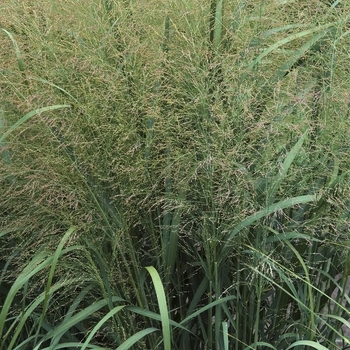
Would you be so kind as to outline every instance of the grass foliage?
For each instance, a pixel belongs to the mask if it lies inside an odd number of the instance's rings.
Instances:
[[[4,0],[0,6],[0,144],[1,150],[0,247],[0,350],[41,349],[218,349],[222,350],[275,349],[350,349],[350,301],[347,289],[350,274],[349,197],[349,139],[350,125],[349,22],[350,4],[346,1],[302,0],[246,1],[206,0],[183,1],[65,0]]]

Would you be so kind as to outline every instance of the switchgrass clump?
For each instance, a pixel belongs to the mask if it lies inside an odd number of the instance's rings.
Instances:
[[[348,62],[349,4],[341,1],[230,1],[220,0],[183,2],[153,1],[22,1],[7,0],[0,9],[1,77],[0,143],[1,147],[1,202],[0,349],[236,349],[349,349],[349,338],[349,190],[348,181],[349,85]]]

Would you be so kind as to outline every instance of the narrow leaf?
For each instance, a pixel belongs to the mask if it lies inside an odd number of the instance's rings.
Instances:
[[[311,34],[317,32],[327,29],[333,26],[333,24],[328,24],[321,27],[318,26],[289,36],[278,41],[270,46],[261,53],[257,58],[252,61],[248,68],[249,70],[253,69],[256,65],[260,63],[264,57],[265,57],[273,51],[282,46],[292,41]]]
[[[244,349],[244,350],[255,349],[260,346],[263,347],[265,347],[276,350],[276,349],[277,348],[272,345],[268,343],[264,342],[257,342],[253,344],[252,344]]]
[[[93,337],[98,331],[101,327],[106,321],[117,313],[125,307],[123,304],[122,306],[118,306],[109,311],[95,326],[90,333],[85,342],[83,346],[82,345],[82,350],[85,350],[88,346],[90,341]]]
[[[164,346],[164,350],[171,350],[171,332],[169,320],[169,316],[167,304],[163,286],[160,277],[158,273],[154,267],[151,266],[146,268],[150,275],[152,279],[156,292],[161,318]]]
[[[300,196],[287,199],[271,205],[254,214],[250,216],[244,220],[232,230],[228,237],[224,246],[223,250],[226,249],[232,238],[243,229],[251,225],[262,218],[275,212],[295,205],[312,202],[316,200],[316,195],[303,195],[305,196]]]
[[[223,0],[219,0],[217,4],[216,5],[215,19],[214,30],[214,48],[216,51],[219,47],[221,40],[222,33],[222,29],[223,23],[222,25],[223,9]]]
[[[156,328],[147,328],[147,329],[140,331],[135,334],[129,338],[119,346],[116,350],[125,350],[129,349],[137,342],[143,338],[147,335],[151,333],[160,330]]]
[[[317,342],[305,340],[302,340],[298,341],[289,346],[286,350],[288,350],[294,348],[294,347],[304,345],[309,346],[316,349],[321,350],[327,350],[329,349],[325,347]]]
[[[20,119],[5,132],[0,138],[0,142],[2,142],[7,138],[9,134],[19,127],[22,124],[32,117],[43,112],[50,111],[63,108],[68,108],[71,106],[69,105],[52,105],[54,106],[49,106],[37,109],[30,112],[25,115]]]
[[[268,194],[269,198],[267,203],[272,204],[275,200],[275,195],[279,188],[281,183],[286,176],[291,165],[302,147],[303,144],[308,134],[309,130],[308,128],[293,147],[285,159],[283,163],[282,163],[278,173],[274,178],[272,187]]]
[[[224,346],[224,350],[228,350],[229,349],[228,344],[229,343],[228,340],[228,323],[226,322],[222,322],[223,334],[223,340]]]
[[[21,54],[20,50],[17,43],[12,34],[5,29],[2,28],[3,31],[8,35],[12,42],[15,50],[15,54],[16,54],[18,66],[20,71],[23,72],[24,72],[25,68],[23,60]]]

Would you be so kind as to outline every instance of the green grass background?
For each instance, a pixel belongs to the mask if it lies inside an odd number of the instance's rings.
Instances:
[[[0,187],[0,349],[236,349],[349,349],[349,295],[346,289],[350,273],[349,200],[349,110],[350,96],[349,53],[349,5],[347,1],[296,0],[240,1],[100,0],[4,0],[0,6],[0,142],[1,158]]]

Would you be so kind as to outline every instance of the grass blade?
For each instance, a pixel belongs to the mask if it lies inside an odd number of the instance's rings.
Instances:
[[[15,130],[22,124],[32,117],[39,114],[43,112],[50,111],[58,109],[67,108],[72,107],[69,105],[53,105],[34,110],[26,114],[21,118],[6,131],[0,138],[0,143],[4,141],[8,136],[9,134]]]
[[[305,275],[305,281],[307,286],[308,294],[310,317],[311,340],[313,340],[315,336],[315,314],[314,301],[313,290],[310,278],[308,269],[300,254],[288,240],[284,241],[288,246],[294,253],[301,265],[304,271]]]
[[[328,24],[321,27],[318,26],[289,36],[278,41],[270,46],[266,49],[257,57],[251,62],[248,68],[250,70],[254,69],[255,66],[261,62],[264,57],[265,57],[273,51],[282,46],[292,41],[311,34],[317,32],[328,29],[334,26],[332,25],[334,24]]]
[[[61,324],[56,327],[44,337],[40,343],[36,346],[34,350],[39,350],[42,343],[50,339],[54,342],[60,339],[64,333],[74,326],[105,306],[108,305],[108,300],[104,299],[98,301],[91,305],[90,305],[68,319],[63,321]],[[123,301],[123,299],[118,297],[113,297],[113,301],[117,302],[118,301]]]
[[[291,59],[289,60],[278,69],[275,75],[271,78],[271,82],[276,82],[284,77],[293,66],[297,63],[299,59],[303,57],[306,53],[308,51],[322,38],[329,32],[330,28],[327,29],[322,31],[314,36],[298,50],[295,53]]]
[[[78,342],[64,342],[66,343],[59,344],[53,347],[52,346],[46,347],[40,350],[53,350],[64,349],[64,350],[72,348],[73,349],[77,349],[82,348],[83,344]],[[111,350],[110,348],[100,347],[100,346],[88,344],[88,349],[103,350]]]
[[[95,326],[90,333],[85,342],[83,346],[82,345],[82,350],[85,350],[88,346],[90,341],[100,328],[106,321],[117,313],[125,307],[123,304],[122,306],[118,306],[109,311]]]
[[[53,260],[53,256],[47,257],[46,253],[39,253],[33,258],[16,280],[12,285],[7,295],[2,307],[0,314],[0,335],[4,331],[8,313],[12,303],[16,295],[21,288],[35,275],[40,271],[46,268],[51,264]],[[74,250],[78,247],[73,246],[61,251],[61,254]],[[5,343],[6,338],[3,334],[0,346],[2,350]]]
[[[1,29],[8,35],[12,42],[14,47],[16,56],[19,69],[22,73],[25,71],[25,68],[21,53],[17,43],[12,34],[5,29],[3,28]]]
[[[72,95],[67,91],[59,86],[51,82],[41,78],[29,77],[28,78],[28,79],[40,82],[51,86],[57,89],[62,92],[68,96],[78,104],[79,104],[78,100]]]
[[[72,234],[74,233],[75,229],[74,227],[71,227],[65,234],[61,240],[53,256],[53,259],[51,265],[47,282],[46,286],[44,302],[43,301],[42,315],[40,319],[38,327],[38,331],[36,335],[36,340],[37,338],[40,330],[45,317],[48,305],[48,299],[49,299],[52,282],[55,270],[64,245]]]
[[[268,343],[264,342],[257,342],[255,343],[250,345],[243,350],[256,349],[258,348],[256,347],[263,346],[271,349],[278,350],[274,346]]]
[[[228,301],[236,299],[236,296],[227,296],[229,297],[224,297],[220,299],[218,299],[206,305],[185,318],[185,319],[180,322],[180,325],[185,324],[190,320],[196,317],[205,311],[210,309],[214,307],[215,306],[225,303]]]
[[[222,31],[223,23],[222,25],[223,15],[223,0],[219,0],[217,4],[216,5],[215,17],[214,28],[214,50],[217,50],[219,47],[221,40],[222,35]]]
[[[140,331],[135,334],[129,338],[116,349],[117,350],[127,350],[131,348],[135,343],[143,338],[147,335],[156,331],[159,331],[159,329],[155,328],[147,328],[147,329]]]
[[[314,348],[318,350],[328,350],[327,348],[317,342],[313,341],[303,340],[299,340],[301,341],[298,341],[289,346],[286,350],[288,350],[294,348],[294,347],[304,345]]]
[[[287,199],[271,205],[252,215],[247,218],[234,228],[229,235],[223,248],[223,252],[227,248],[230,243],[230,240],[238,233],[243,229],[251,225],[262,218],[275,212],[279,210],[285,209],[294,205],[313,202],[317,199],[316,195],[307,195],[303,196],[300,196]]]
[[[150,275],[152,279],[156,292],[161,318],[163,336],[164,346],[164,350],[171,350],[171,332],[169,320],[169,314],[165,295],[163,286],[159,275],[155,268],[150,266],[146,268]]]
[[[20,314],[13,323],[13,325],[9,328],[7,333],[11,332],[10,331],[12,326],[14,326],[17,321],[19,321],[14,334],[11,335],[11,343],[7,346],[7,350],[11,350],[14,346],[16,342],[22,331],[26,321],[31,318],[35,310],[47,297],[52,295],[58,290],[63,287],[67,286],[73,281],[65,281],[64,283],[60,283],[50,288],[49,295],[46,291],[37,297],[33,303],[25,310],[25,312]],[[33,338],[35,344],[37,339],[37,333]],[[39,333],[41,325],[37,327]]]
[[[125,309],[126,309],[133,312],[145,317],[159,321],[161,321],[161,316],[157,313],[135,306],[126,306]],[[169,320],[169,324],[173,326],[175,328],[180,328],[185,331],[187,331],[189,330],[180,324],[170,319]]]
[[[281,183],[287,174],[289,169],[300,150],[308,134],[309,130],[309,129],[304,132],[304,133],[298,141],[293,147],[285,159],[283,163],[282,163],[278,173],[275,177],[273,181],[272,187],[268,194],[268,205],[272,204],[275,200],[275,196],[279,188]]]
[[[229,346],[228,337],[228,323],[226,322],[222,322],[223,333],[223,337],[224,349],[222,350],[227,350],[229,349],[228,344]]]

